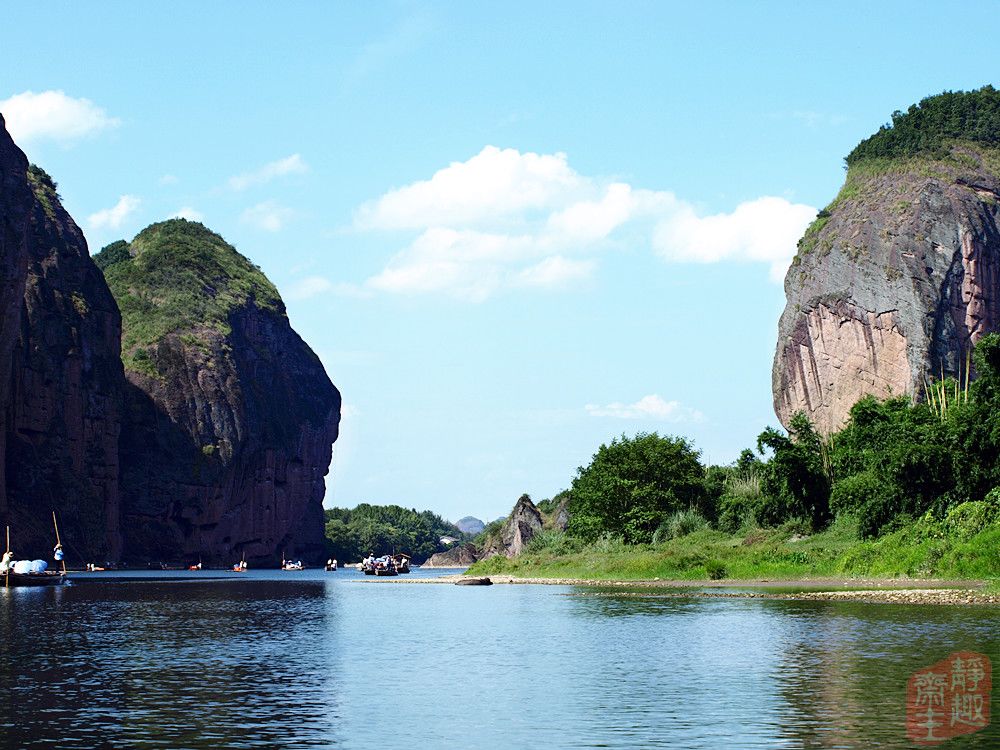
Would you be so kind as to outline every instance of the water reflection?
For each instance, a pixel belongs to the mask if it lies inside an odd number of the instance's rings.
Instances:
[[[12,589],[0,595],[0,616],[6,636],[0,662],[0,680],[6,699],[0,703],[0,721],[5,747],[44,747],[91,748],[100,746],[203,748],[226,747],[312,747],[334,743],[338,731],[327,696],[318,694],[317,685],[336,693],[329,680],[339,673],[336,649],[309,647],[337,616],[335,600],[326,603],[323,583],[235,582],[83,584],[60,590]]]
[[[395,585],[343,571],[334,575],[255,572],[244,577],[196,575],[94,578],[62,590],[11,589],[0,594],[0,747],[366,748],[389,746],[485,748],[521,747],[720,748],[905,746],[905,692],[908,675],[955,650],[976,650],[1000,663],[995,609],[858,605],[845,602],[796,602],[754,599],[657,598],[632,592],[541,586],[474,587]],[[983,733],[953,741],[948,747],[996,747],[1000,736],[992,726]]]

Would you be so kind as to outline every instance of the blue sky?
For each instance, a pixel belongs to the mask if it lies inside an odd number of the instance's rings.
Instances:
[[[687,436],[711,462],[729,462],[772,423],[770,370],[783,295],[780,280],[803,226],[834,196],[843,179],[843,156],[897,110],[933,93],[984,86],[1000,60],[994,46],[941,31],[991,22],[994,3],[698,3],[642,2],[370,3],[4,3],[0,109],[23,150],[56,178],[65,203],[96,250],[173,214],[200,219],[260,265],[281,290],[293,325],[321,357],[344,397],[345,414],[328,485],[327,504],[394,503],[487,520],[506,513],[523,491],[540,500],[567,486],[602,442],[641,430]]]

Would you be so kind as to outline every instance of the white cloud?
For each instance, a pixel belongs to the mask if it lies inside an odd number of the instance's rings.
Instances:
[[[130,195],[123,195],[113,207],[100,210],[88,216],[87,221],[89,227],[94,230],[109,229],[117,229],[121,227],[125,220],[139,208],[141,200],[137,197]]]
[[[282,229],[285,224],[295,216],[295,212],[291,209],[283,206],[273,201],[265,201],[245,210],[240,217],[242,221],[265,231],[276,232]]]
[[[204,219],[204,214],[201,212],[191,207],[182,207],[168,218],[182,218],[191,221],[202,222]]]
[[[108,115],[105,110],[87,99],[70,97],[60,90],[50,90],[37,93],[30,91],[22,92],[0,102],[0,110],[6,122],[7,129],[15,141],[22,143],[34,141],[51,140],[66,145],[108,129],[116,127],[120,124],[119,120]]]
[[[417,229],[435,226],[466,226],[554,206],[564,202],[566,194],[580,188],[583,179],[568,167],[565,154],[543,155],[487,146],[478,154],[465,162],[455,162],[437,172],[430,178],[389,192],[376,201],[363,204],[354,218],[359,227],[369,229]]]
[[[230,178],[228,184],[233,190],[241,191],[253,186],[264,184],[278,177],[293,174],[300,174],[308,171],[308,166],[300,155],[296,153],[283,159],[271,162],[255,170],[243,173]]]
[[[517,281],[520,285],[534,287],[556,287],[563,286],[571,282],[590,277],[598,264],[592,259],[578,260],[565,258],[557,255],[545,259],[540,262],[521,271],[517,275]]]
[[[783,198],[765,197],[740,204],[732,213],[699,217],[690,206],[684,206],[658,224],[654,232],[653,245],[657,252],[666,260],[711,263],[727,260],[741,260],[769,263],[771,279],[780,282],[796,249],[796,243],[816,214],[816,208],[802,204],[793,204]]]
[[[467,161],[453,163],[426,179],[398,188],[357,208],[354,224],[357,231],[391,231],[416,233],[365,286],[373,290],[396,293],[442,293],[479,302],[506,288],[566,286],[594,274],[599,252],[626,236],[633,243],[650,246],[665,260],[673,262],[755,262],[769,264],[772,278],[779,280],[795,251],[797,241],[817,210],[770,195],[740,204],[730,213],[702,216],[693,205],[668,192],[637,188],[627,183],[584,176],[571,169],[565,154],[540,154],[488,146]]]
[[[179,178],[172,174],[167,173],[163,175],[159,180],[159,184],[164,186],[177,184],[179,182]]]
[[[632,404],[625,404],[616,402],[603,406],[589,404],[584,407],[589,416],[622,419],[676,422],[689,421],[699,421],[704,417],[698,411],[682,405],[676,400],[666,401],[654,393],[644,397]]]
[[[319,276],[311,276],[299,280],[293,283],[289,286],[285,296],[291,299],[298,300],[304,300],[322,294],[330,292],[333,288],[334,284],[326,278]]]

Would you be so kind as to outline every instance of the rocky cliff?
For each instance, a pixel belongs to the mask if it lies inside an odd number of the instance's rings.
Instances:
[[[14,143],[7,132],[2,115],[0,115],[0,312],[2,316],[0,320],[0,514],[6,520],[8,511],[5,448],[10,421],[9,409],[12,385],[11,376],[12,355],[19,337],[29,254],[27,242],[28,221],[34,199],[27,177],[28,162],[26,157]]]
[[[785,279],[786,307],[781,317],[773,373],[774,407],[785,426],[796,411],[803,410],[823,434],[842,427],[853,404],[864,394],[922,396],[925,378],[964,375],[967,353],[980,336],[1000,325],[1000,234],[997,221],[1000,210],[1000,134],[995,113],[1000,112],[1000,96],[990,88],[977,92],[929,98],[906,113],[896,113],[894,121],[851,153],[844,189],[807,230]]]
[[[525,494],[520,497],[497,535],[488,539],[481,552],[480,559],[484,559],[497,555],[503,555],[509,558],[515,557],[520,554],[531,540],[543,528],[543,517],[529,496]]]
[[[197,223],[179,219],[151,225],[130,243],[118,242],[105,248],[97,258],[123,314],[122,354],[128,382],[125,395],[126,411],[121,444],[121,486],[125,558],[148,560],[183,558],[225,564],[244,555],[252,562],[272,561],[284,554],[305,559],[324,557],[322,503],[332,447],[338,433],[341,399],[316,356],[291,328],[278,292],[257,268],[218,235]]]
[[[72,555],[91,560],[117,559],[120,552],[118,473],[118,447],[124,380],[119,354],[120,324],[119,312],[101,274],[92,261],[83,234],[61,204],[53,180],[37,166],[28,167],[4,131],[0,134],[5,194],[0,203],[4,216],[4,256],[23,252],[20,305],[8,305],[5,280],[4,327],[0,342],[0,358],[8,370],[2,374],[4,493],[6,523],[10,523],[16,553],[42,557],[54,542],[51,512],[58,512],[63,542]],[[11,230],[23,220],[25,206],[29,206],[23,233]],[[11,239],[19,234],[21,248]]]

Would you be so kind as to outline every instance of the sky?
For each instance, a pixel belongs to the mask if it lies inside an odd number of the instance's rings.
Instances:
[[[998,48],[944,30],[990,23],[997,5],[985,2],[661,2],[160,2],[4,2],[0,54],[0,111],[19,146],[57,181],[64,204],[84,230],[92,252],[172,215],[202,221],[261,267],[282,293],[292,325],[319,355],[344,398],[341,431],[327,483],[326,506],[389,503],[488,520],[505,515],[523,492],[540,501],[567,487],[603,442],[645,431],[686,437],[712,463],[730,463],[767,425],[775,425],[770,373],[784,296],[781,281],[803,230],[844,181],[843,156],[899,110],[931,94],[997,84]]]

